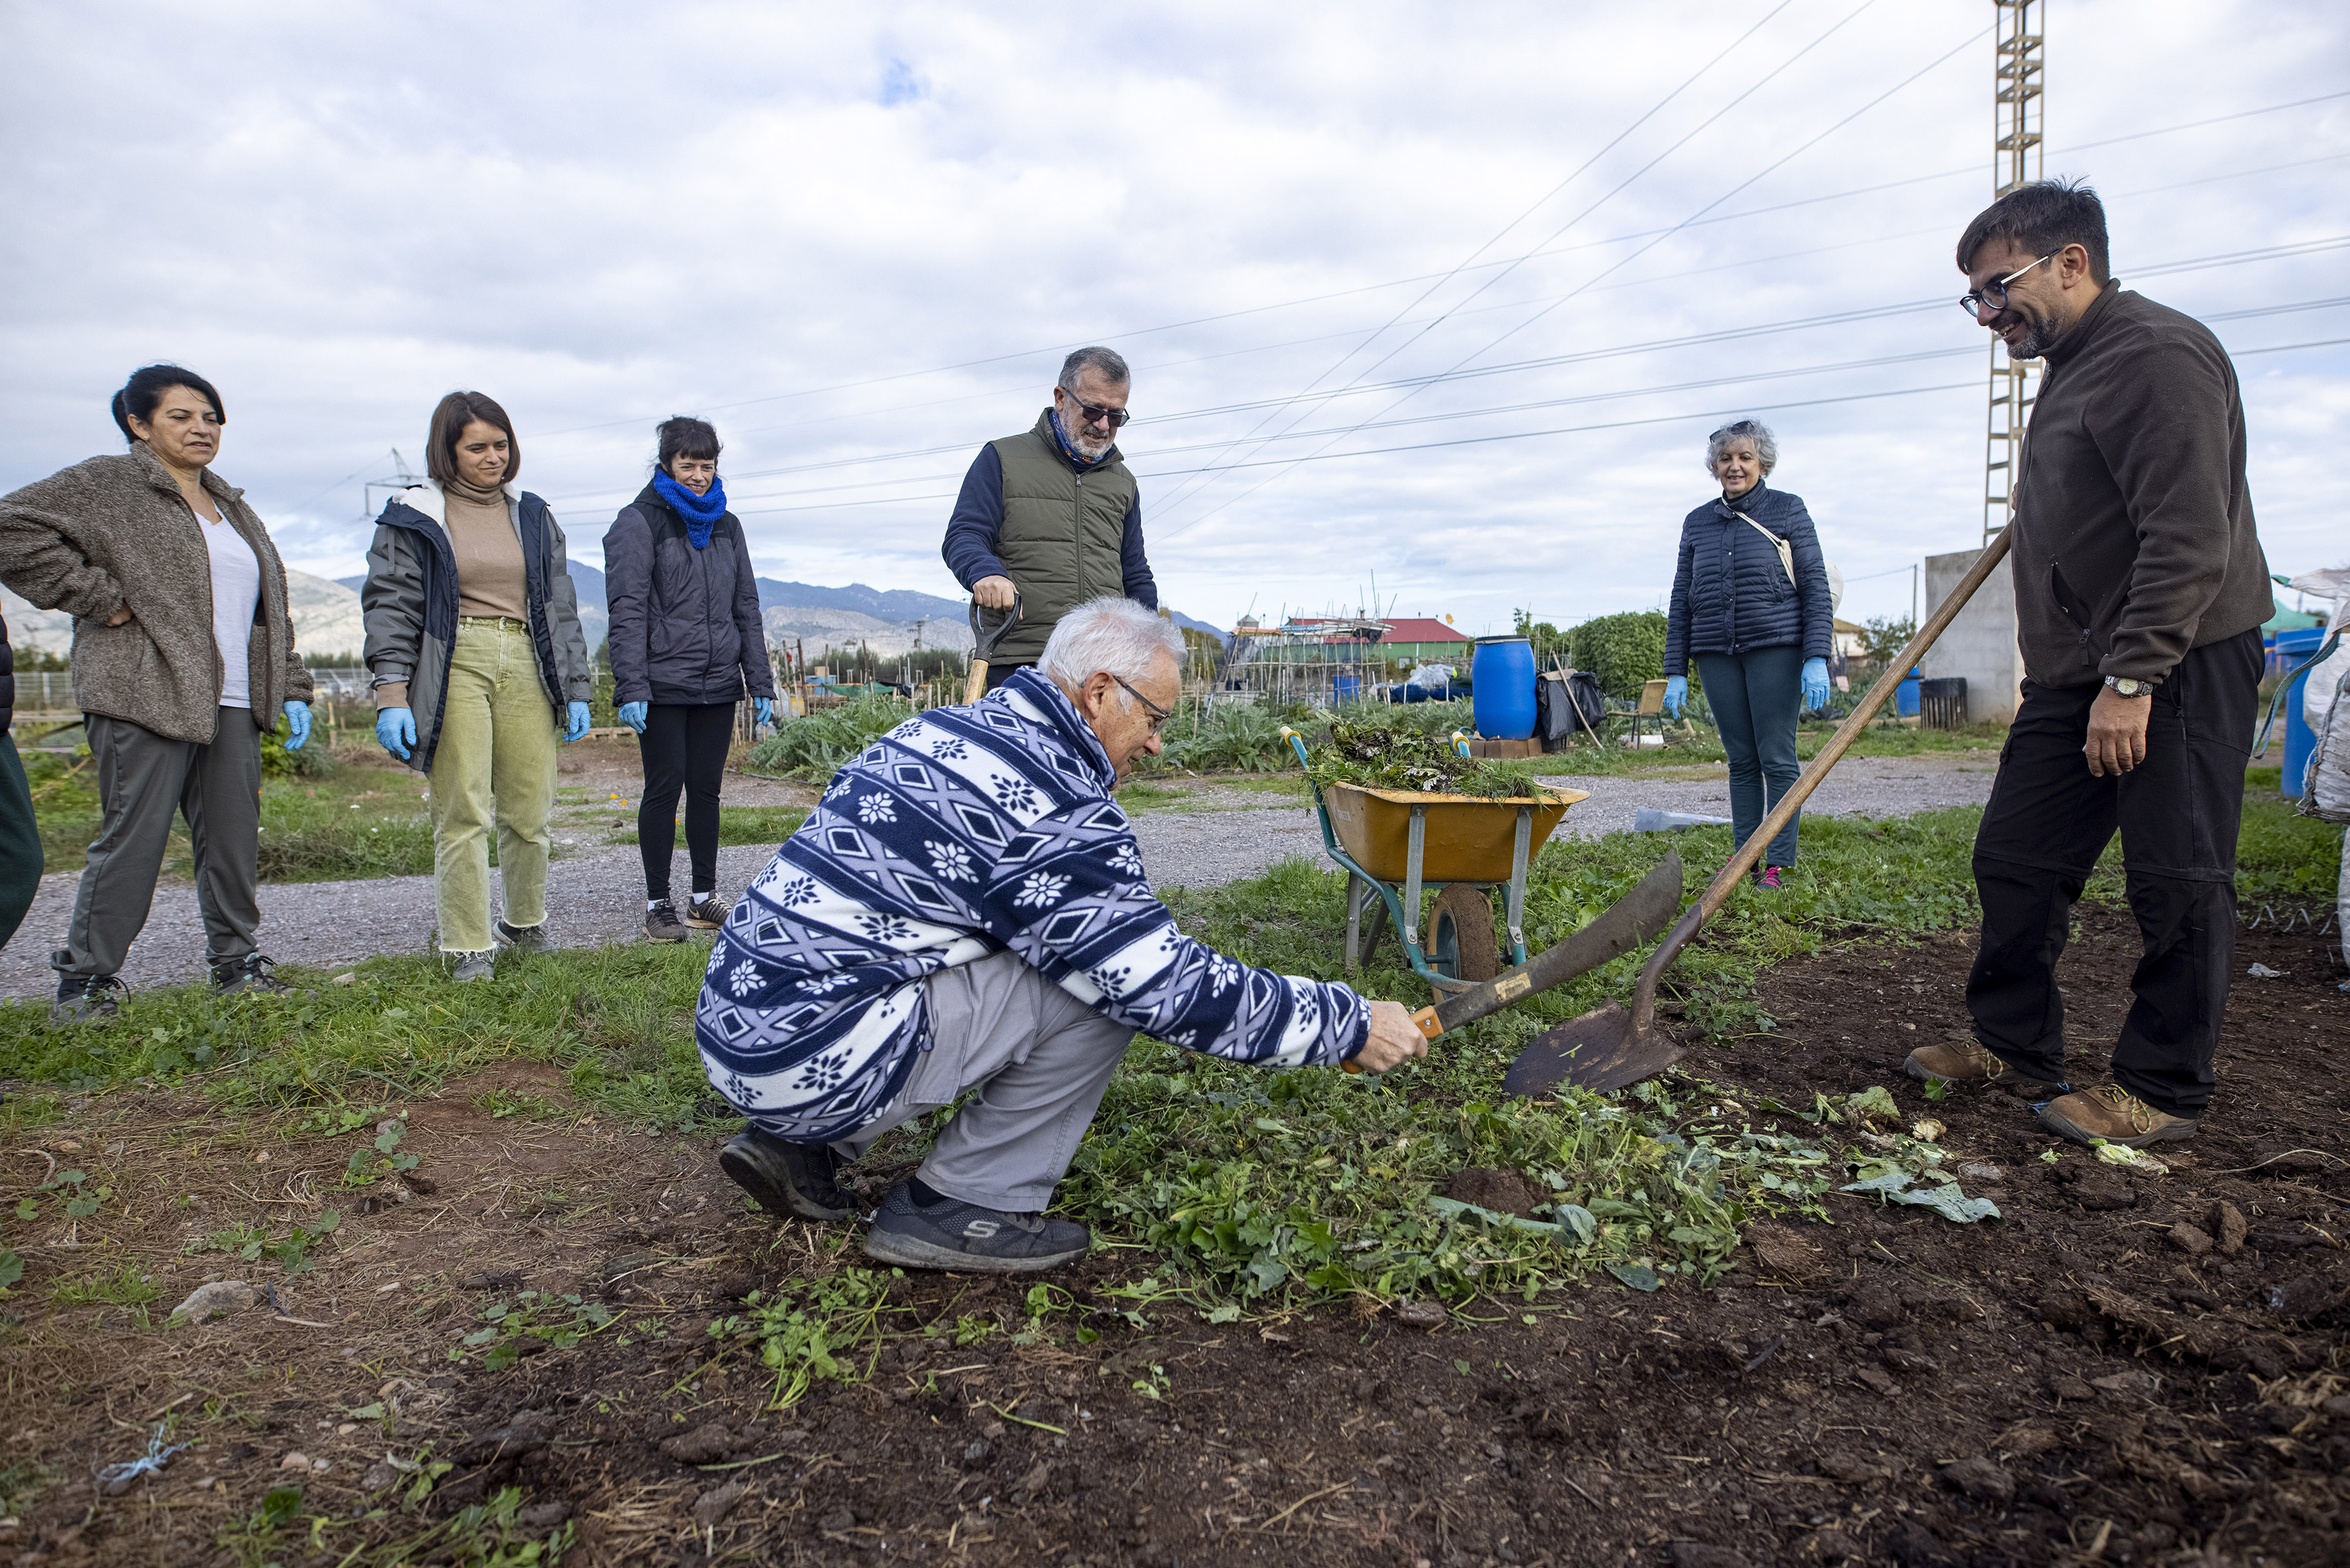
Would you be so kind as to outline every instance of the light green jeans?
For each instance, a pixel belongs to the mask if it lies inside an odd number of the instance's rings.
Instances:
[[[430,778],[440,949],[445,952],[479,952],[494,949],[487,838],[494,822],[505,921],[526,928],[544,922],[552,810],[560,742],[554,711],[541,682],[532,639],[519,621],[461,619],[448,670],[445,710]]]

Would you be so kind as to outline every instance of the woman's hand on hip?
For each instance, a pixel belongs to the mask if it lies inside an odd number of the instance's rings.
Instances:
[[[118,628],[127,624],[135,618],[131,608],[126,600],[106,620],[104,624],[109,628]]]

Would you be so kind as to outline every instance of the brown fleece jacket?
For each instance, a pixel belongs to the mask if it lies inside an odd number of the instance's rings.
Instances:
[[[62,607],[77,617],[71,659],[76,702],[83,711],[122,719],[168,738],[209,744],[216,736],[223,671],[213,631],[210,557],[198,519],[166,467],[141,443],[126,453],[91,458],[0,499],[0,579],[38,608]],[[261,595],[248,650],[253,714],[259,724],[274,727],[286,701],[309,701],[314,683],[295,650],[285,571],[265,526],[235,489],[207,469],[203,484],[261,564]],[[118,628],[104,624],[126,602],[133,618]]]

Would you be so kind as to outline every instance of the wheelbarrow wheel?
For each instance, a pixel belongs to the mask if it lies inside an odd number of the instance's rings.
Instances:
[[[1491,900],[1483,888],[1459,882],[1444,888],[1436,902],[1430,923],[1430,961],[1440,972],[1463,981],[1479,982],[1493,979],[1502,970]]]

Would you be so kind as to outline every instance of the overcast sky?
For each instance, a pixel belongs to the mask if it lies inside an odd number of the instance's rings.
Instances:
[[[1910,562],[1980,541],[1986,343],[1958,310],[1951,242],[1991,193],[1991,5],[1972,0],[1755,0],[1747,4],[1026,7],[974,5],[5,5],[7,262],[0,491],[120,444],[104,405],[132,366],[169,358],[214,379],[231,416],[219,472],[246,490],[293,565],[337,576],[362,567],[365,482],[421,461],[429,409],[452,387],[489,391],[517,421],[525,484],[552,501],[581,560],[649,472],[653,423],[684,410],[719,424],[729,492],[768,575],[959,594],[937,551],[958,480],[980,442],[1031,425],[1067,347],[1106,341],[1136,366],[1127,451],[1163,597],[1205,619],[1382,602],[1497,630],[1521,605],[1557,622],[1663,602],[1679,518],[1711,492],[1700,461],[1707,431],[1752,410],[1779,433],[1778,485],[1806,497],[1856,618],[1908,611]],[[2215,322],[2245,384],[2255,505],[2272,566],[2289,572],[2350,562],[2340,493],[2350,347],[2350,8],[2324,0],[2050,0],[2046,172],[2088,176],[2106,196],[2123,284]],[[1916,305],[1842,323],[1755,332],[1814,317]]]

